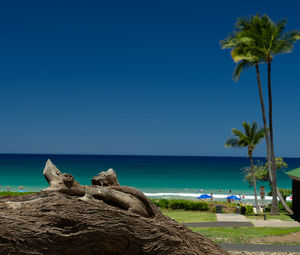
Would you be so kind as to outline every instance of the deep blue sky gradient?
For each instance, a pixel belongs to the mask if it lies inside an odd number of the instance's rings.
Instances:
[[[300,29],[299,9],[300,3],[296,1],[201,1],[42,1],[24,1],[2,1],[0,5],[0,29],[1,33],[0,48],[0,114],[1,118],[0,135],[0,152],[31,153],[61,153],[171,155],[209,155],[224,156],[245,155],[245,150],[225,149],[224,142],[230,135],[231,126],[240,128],[242,120],[262,122],[255,73],[253,69],[243,73],[238,83],[232,81],[233,62],[228,51],[221,50],[219,44],[232,30],[237,17],[266,12],[275,21],[282,18],[288,18],[287,30]],[[300,75],[300,41],[292,53],[275,58],[273,64],[274,123],[276,156],[300,157]],[[256,156],[265,156],[265,144],[257,148]],[[266,67],[262,67],[262,81],[266,87]]]

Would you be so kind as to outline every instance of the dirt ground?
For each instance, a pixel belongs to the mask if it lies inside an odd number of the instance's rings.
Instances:
[[[256,238],[251,240],[251,243],[300,243],[300,232],[296,232],[290,234],[278,236],[270,236],[262,238]]]

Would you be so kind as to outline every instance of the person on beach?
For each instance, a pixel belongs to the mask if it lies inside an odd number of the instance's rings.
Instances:
[[[213,201],[213,194],[211,192],[211,201]]]
[[[242,215],[244,215],[246,212],[246,207],[243,205],[242,205],[240,210]]]
[[[236,214],[240,214],[240,204],[238,203],[236,207]]]

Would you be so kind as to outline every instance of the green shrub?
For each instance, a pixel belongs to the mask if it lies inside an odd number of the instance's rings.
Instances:
[[[189,201],[187,200],[170,200],[169,203],[169,209],[173,209],[173,210],[177,209],[181,209],[188,210],[187,208],[189,207]]]
[[[208,203],[203,201],[196,202],[192,201],[190,201],[189,208],[185,210],[195,210],[204,211],[208,211],[209,207]]]
[[[253,207],[254,206],[249,205],[245,205],[246,210],[245,214],[248,215],[253,215],[254,214]]]
[[[216,213],[216,207],[211,207],[211,208],[210,212],[215,213]]]
[[[200,201],[182,200],[170,200],[169,208],[172,209],[177,209],[192,210],[207,211],[208,209],[208,203],[206,202]]]
[[[159,200],[150,198],[150,201],[155,205],[158,207],[159,207]]]
[[[280,201],[278,204],[279,212],[286,212],[285,208],[284,207]],[[271,210],[271,206],[273,205],[269,204],[267,208],[266,206],[266,212],[270,212]],[[288,206],[292,209],[292,202],[286,202]]]
[[[157,206],[161,208],[171,209],[173,210],[177,209],[190,210],[197,211],[195,210],[202,211],[207,211],[209,210],[209,206],[207,202],[201,201],[195,201],[180,199],[151,199],[152,202]]]
[[[265,207],[265,212],[270,212],[271,208],[271,204],[269,204],[269,205]]]
[[[287,189],[279,188],[279,190],[283,198],[285,199],[292,194],[292,189]],[[272,189],[268,194],[268,196],[272,196]]]
[[[36,192],[21,192],[5,191],[0,191],[0,197],[13,196],[18,196],[32,194]]]
[[[169,208],[169,200],[165,199],[151,199],[151,200],[157,207],[164,208]]]
[[[279,211],[282,212],[286,212],[286,211],[282,203],[280,201],[278,204]],[[292,209],[292,202],[286,202],[286,203],[289,207],[290,208]]]

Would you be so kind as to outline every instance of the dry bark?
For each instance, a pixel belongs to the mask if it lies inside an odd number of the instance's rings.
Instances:
[[[114,170],[110,168],[105,173],[104,171],[98,174],[97,176],[93,177],[92,181],[92,185],[107,186],[120,186],[119,182],[118,181],[117,176]]]
[[[82,255],[88,254],[107,255],[157,255],[180,255],[184,254],[188,255],[221,254],[228,255],[230,254],[207,238],[195,233],[168,217],[162,215],[156,206],[141,192],[134,188],[123,186],[83,186],[76,182],[71,175],[61,173],[49,160],[44,171],[45,177],[51,186],[39,193],[24,196],[0,199],[0,254],[39,255],[43,254]]]

